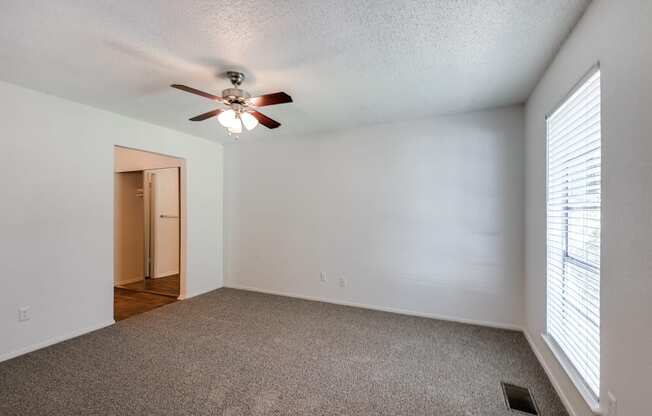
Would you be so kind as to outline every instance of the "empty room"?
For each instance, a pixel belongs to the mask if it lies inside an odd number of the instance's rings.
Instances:
[[[118,415],[639,416],[651,415],[652,379],[652,0],[517,0],[205,1],[0,0],[0,164],[2,171],[0,214],[0,416]]]

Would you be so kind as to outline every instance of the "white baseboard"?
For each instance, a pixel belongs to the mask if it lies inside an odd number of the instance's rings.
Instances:
[[[177,300],[184,300],[189,299],[193,297],[197,296],[202,293],[196,294],[191,294],[187,293],[185,294],[180,294],[177,298]]]
[[[146,278],[142,277],[136,277],[125,279],[122,280],[116,283],[114,283],[114,286],[119,286],[137,282],[142,281]]]
[[[155,276],[151,276],[152,279],[155,279],[167,277],[180,274],[178,270],[175,271],[173,270],[169,271],[159,273],[159,275]]]
[[[305,295],[287,292],[267,290],[243,285],[226,285],[223,287],[275,295],[295,298],[307,300],[360,308],[400,314],[405,315],[428,318],[474,325],[517,331],[523,331],[522,327],[518,325],[492,322],[488,321],[477,320],[453,317],[449,316],[414,311],[397,308],[366,304]]]
[[[570,401],[561,387],[559,381],[555,378],[553,374],[536,345],[531,338],[527,330],[523,330],[524,335],[529,344],[531,348],[545,372],[553,387],[557,393],[561,400],[566,410],[570,416],[577,416],[577,414],[573,408]]]
[[[180,294],[180,296],[176,299],[180,300],[184,300],[188,299],[208,293],[225,287],[226,286],[222,285],[216,287],[199,291],[193,292],[188,292],[184,294]]]
[[[55,337],[12,351],[0,355],[0,362],[2,362],[49,346],[73,338],[89,333],[114,324],[115,320],[110,320],[110,321],[101,323],[93,326],[80,329],[67,333],[67,334]]]

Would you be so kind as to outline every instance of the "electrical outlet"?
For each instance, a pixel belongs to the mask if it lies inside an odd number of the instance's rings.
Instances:
[[[321,272],[320,275],[320,281],[323,283],[327,282],[327,278],[325,273],[323,272]]]
[[[340,277],[339,281],[339,285],[341,288],[345,288],[347,284],[346,279],[344,277]]]
[[[23,306],[25,307],[20,307],[18,310],[18,320],[21,322],[28,321],[30,318],[30,312],[29,314],[30,309],[29,306]]]
[[[607,411],[606,415],[609,416],[617,416],[617,402],[615,397],[611,391],[607,392]]]

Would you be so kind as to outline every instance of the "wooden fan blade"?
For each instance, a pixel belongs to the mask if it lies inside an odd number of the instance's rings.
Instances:
[[[293,102],[292,98],[284,92],[278,92],[276,93],[268,94],[256,97],[251,98],[249,101],[255,106],[259,107],[280,104]]]
[[[278,127],[282,125],[278,122],[270,118],[259,112],[255,111],[251,111],[251,113],[259,122],[261,124],[270,129],[273,129]]]
[[[173,84],[171,87],[187,92],[201,96],[215,101],[222,101],[221,97],[198,90],[191,87],[185,86],[186,85]]]
[[[219,114],[225,110],[222,109],[216,109],[199,115],[189,119],[191,121],[202,121],[215,116]]]

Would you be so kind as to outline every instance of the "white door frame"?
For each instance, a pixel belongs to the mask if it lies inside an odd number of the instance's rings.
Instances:
[[[114,172],[145,171],[145,170],[175,167],[179,169],[180,229],[179,260],[180,289],[179,300],[187,298],[187,279],[186,275],[187,269],[187,180],[186,163],[185,159],[176,156],[163,154],[140,149],[130,148],[118,145],[114,145]]]

